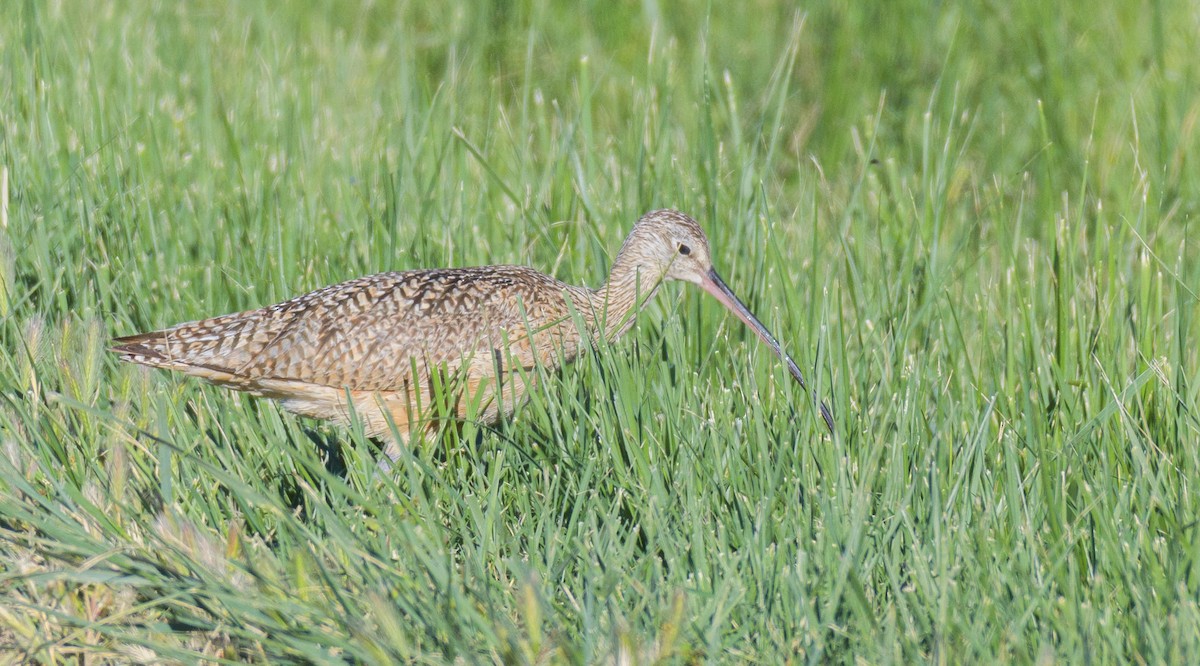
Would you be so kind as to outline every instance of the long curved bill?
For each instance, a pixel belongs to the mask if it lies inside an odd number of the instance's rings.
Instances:
[[[792,377],[805,389],[809,389],[798,365],[784,352],[779,343],[766,327],[729,288],[714,268],[710,268],[700,283],[701,288],[710,294],[736,315],[749,327],[771,348],[784,363]],[[819,408],[822,417],[830,432],[834,432],[834,421],[832,413],[824,401],[818,401]]]

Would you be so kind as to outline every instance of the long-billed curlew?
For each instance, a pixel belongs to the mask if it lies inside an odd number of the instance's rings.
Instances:
[[[435,429],[442,418],[461,419],[472,413],[483,422],[493,422],[512,411],[536,379],[535,364],[551,368],[574,360],[588,335],[616,339],[632,325],[634,312],[654,294],[665,279],[696,283],[739,317],[782,359],[793,378],[805,386],[801,371],[766,328],[733,293],[711,265],[708,239],[693,218],[673,210],[658,210],[643,215],[626,238],[604,286],[597,289],[569,285],[525,266],[496,266],[381,273],[333,285],[273,306],[178,325],[167,329],[115,339],[112,349],[122,360],[181,372],[253,395],[279,399],[286,409],[302,415],[349,424],[352,412],[361,420],[366,435],[386,441],[386,453],[394,460],[412,432]],[[823,419],[832,433],[835,424],[826,404],[818,401]]]

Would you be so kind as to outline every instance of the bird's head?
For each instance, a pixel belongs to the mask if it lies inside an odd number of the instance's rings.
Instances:
[[[621,250],[621,254],[632,260],[643,281],[653,284],[663,280],[679,280],[703,286],[707,275],[712,269],[708,240],[698,223],[686,214],[673,210],[665,209],[648,212],[638,221]]]
[[[740,319],[783,360],[790,374],[804,387],[805,382],[800,369],[781,347],[778,341],[726,284],[712,265],[709,242],[699,224],[689,216],[674,210],[665,209],[652,211],[642,216],[628,236],[618,256],[614,271],[627,270],[629,275],[636,275],[642,285],[649,285],[651,295],[661,281],[677,280],[695,284],[711,295]],[[831,432],[834,428],[832,415],[824,404],[819,401],[822,416]]]

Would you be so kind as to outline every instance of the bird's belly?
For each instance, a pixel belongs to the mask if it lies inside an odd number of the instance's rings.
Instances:
[[[393,426],[405,441],[418,431],[432,432],[452,421],[469,421],[490,425],[510,416],[525,399],[537,380],[534,374],[506,373],[498,383],[494,376],[468,378],[456,386],[452,381],[445,384],[429,382],[399,390],[361,391],[287,381],[277,381],[263,387],[261,395],[280,399],[282,406],[289,411],[307,417],[329,420],[344,426],[360,422],[367,437],[391,438]]]
[[[476,420],[481,423],[490,425],[509,417],[527,397],[529,388],[526,382],[518,377],[505,377],[497,389],[497,382],[492,378],[482,381],[471,391],[465,392],[457,413],[458,420]],[[537,380],[531,380],[531,384]]]

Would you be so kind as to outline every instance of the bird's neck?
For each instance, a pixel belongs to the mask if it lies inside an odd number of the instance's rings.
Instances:
[[[662,277],[645,268],[633,254],[622,249],[614,263],[607,281],[601,288],[592,291],[589,298],[594,320],[598,330],[603,330],[606,339],[614,340],[622,335],[632,326],[636,312],[650,300],[661,285]]]

